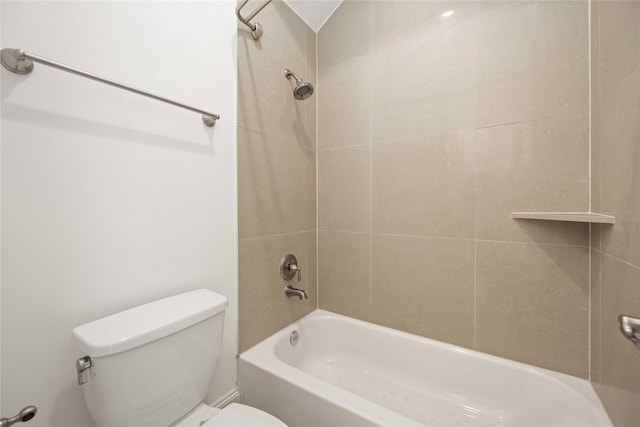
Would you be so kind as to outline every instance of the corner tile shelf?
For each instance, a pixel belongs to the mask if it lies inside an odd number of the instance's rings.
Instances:
[[[588,223],[615,224],[615,217],[607,215],[589,212],[512,212],[511,217],[515,219],[549,220],[556,221],[583,222]]]

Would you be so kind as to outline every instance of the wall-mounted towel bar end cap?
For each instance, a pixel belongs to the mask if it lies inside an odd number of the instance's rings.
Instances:
[[[0,51],[0,61],[5,68],[17,74],[29,74],[33,69],[33,61],[25,56],[25,51],[21,49],[5,48]]]
[[[212,116],[206,115],[202,115],[202,120],[205,125],[209,127],[213,127],[216,123],[219,118],[220,120],[220,116],[218,115]]]

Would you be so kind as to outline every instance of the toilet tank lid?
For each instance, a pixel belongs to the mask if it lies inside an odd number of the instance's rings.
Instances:
[[[117,354],[159,339],[179,331],[213,316],[225,310],[227,306],[227,297],[205,289],[200,289],[155,301],[120,312],[74,328],[72,334],[72,338],[81,351],[91,357],[99,357]]]

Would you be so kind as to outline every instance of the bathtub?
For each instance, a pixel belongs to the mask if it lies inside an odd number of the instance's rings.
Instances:
[[[238,365],[238,387],[242,402],[269,412],[292,427],[385,426],[598,426],[612,426],[589,381],[447,344],[320,310],[316,310],[240,355]],[[297,342],[291,338],[293,331],[297,332]]]

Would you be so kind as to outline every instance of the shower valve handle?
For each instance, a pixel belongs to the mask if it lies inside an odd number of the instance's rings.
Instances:
[[[280,265],[280,275],[283,280],[288,281],[292,279],[297,273],[297,280],[301,282],[301,272],[302,268],[298,266],[297,258],[293,254],[289,254],[282,258]]]
[[[297,271],[297,281],[301,282],[301,270],[303,269],[295,264],[290,264],[289,266],[289,270],[293,272],[295,274]]]

